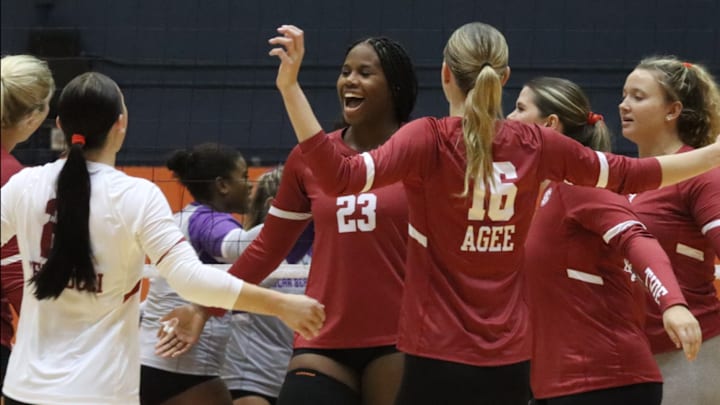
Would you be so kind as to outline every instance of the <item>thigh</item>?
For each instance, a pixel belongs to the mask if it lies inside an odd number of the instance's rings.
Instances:
[[[217,376],[191,375],[167,371],[143,365],[141,367],[140,400],[142,405],[179,404],[183,402],[167,402],[171,400],[182,401],[183,398],[192,396],[195,391],[207,392],[210,398],[215,398],[217,392],[223,392],[227,397],[227,402],[222,401],[218,402],[204,402],[209,404],[213,403],[223,404],[232,402],[228,391],[221,379]]]
[[[538,405],[605,405],[609,404],[616,405],[660,405],[662,398],[662,383],[643,383],[592,391],[538,401]]]
[[[233,401],[227,388],[223,381],[218,377],[214,378],[193,386],[190,388],[162,403],[162,405],[194,405],[198,404],[209,405],[233,405]]]
[[[488,367],[481,367],[409,355],[406,355],[404,371],[401,384],[395,405],[427,405],[444,403],[462,405],[470,405],[491,403],[498,405],[526,405],[530,399],[529,378],[529,362],[524,362],[502,366]]]
[[[306,352],[302,352],[293,356],[290,361],[288,368],[289,370],[302,369],[309,369],[318,371],[346,385],[355,391],[359,391],[359,375],[351,368],[330,357],[320,354],[321,350],[313,353]]]
[[[233,405],[275,405],[277,401],[275,400],[277,399],[263,394],[245,390],[230,390],[231,396],[233,400]]]
[[[361,380],[361,389],[363,404],[372,405],[389,405],[394,404],[402,377],[405,353],[395,352],[377,358],[370,362],[364,369]]]

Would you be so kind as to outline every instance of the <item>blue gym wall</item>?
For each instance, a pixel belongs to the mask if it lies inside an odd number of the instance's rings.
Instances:
[[[283,160],[295,141],[274,83],[276,61],[268,56],[267,40],[281,23],[295,23],[306,30],[307,53],[300,79],[317,114],[327,129],[337,119],[339,108],[334,87],[344,51],[353,40],[370,35],[388,35],[407,46],[417,66],[421,89],[414,116],[446,114],[447,109],[438,80],[442,48],[450,33],[461,24],[475,20],[490,23],[504,32],[510,47],[510,62],[513,74],[505,90],[505,112],[509,112],[523,81],[538,75],[555,75],[570,78],[585,88],[596,111],[602,113],[613,130],[618,133],[617,106],[625,76],[644,55],[675,54],[684,59],[706,64],[716,76],[720,73],[720,0],[640,0],[564,1],[514,0],[496,1],[466,0],[317,0],[2,0],[2,54],[36,52],[48,59],[60,83],[86,68],[101,71],[116,79],[124,91],[131,121],[125,149],[119,157],[120,164],[160,165],[171,149],[213,140],[237,147],[256,164],[271,164]],[[25,164],[44,163],[56,155],[48,150],[50,120],[35,138],[18,148],[17,154]],[[615,147],[621,153],[634,154],[632,146],[617,135]]]

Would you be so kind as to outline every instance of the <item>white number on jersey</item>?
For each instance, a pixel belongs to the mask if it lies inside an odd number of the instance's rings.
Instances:
[[[472,205],[468,213],[468,220],[484,220],[487,216],[490,220],[497,221],[508,221],[514,214],[514,204],[517,192],[517,186],[511,181],[518,178],[515,166],[510,162],[494,162],[493,182],[488,198],[483,181],[482,176],[478,176],[475,181]],[[488,199],[488,204],[487,210],[485,204]]]
[[[341,196],[337,198],[337,204],[340,208],[338,209],[336,214],[338,223],[338,229],[339,233],[359,232],[368,232],[373,231],[376,227],[376,215],[377,197],[373,194],[370,193],[366,194]],[[359,207],[362,218],[358,219],[349,218],[355,213]]]

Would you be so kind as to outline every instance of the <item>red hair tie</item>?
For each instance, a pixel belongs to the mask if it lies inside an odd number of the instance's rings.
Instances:
[[[693,64],[688,62],[682,62],[682,64],[684,67],[689,69],[693,67]]]
[[[602,121],[605,119],[602,115],[591,112],[589,112],[588,115],[587,119],[587,123],[590,125],[595,125],[598,121]]]
[[[73,134],[71,137],[71,144],[74,145],[76,144],[85,145],[85,136],[84,136],[80,134]]]

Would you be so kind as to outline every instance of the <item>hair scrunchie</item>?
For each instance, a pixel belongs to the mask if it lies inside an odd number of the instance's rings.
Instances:
[[[603,121],[604,117],[600,114],[595,114],[597,113],[589,112],[587,118],[587,123],[590,125],[594,125],[599,121]]]
[[[82,146],[84,146],[86,142],[86,139],[84,135],[78,134],[73,134],[71,137],[71,144],[73,145],[78,144]]]

